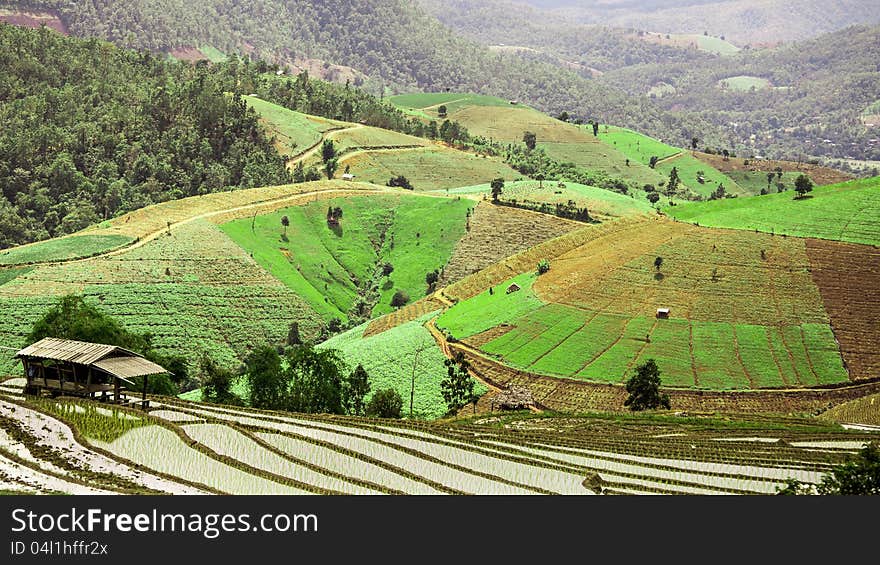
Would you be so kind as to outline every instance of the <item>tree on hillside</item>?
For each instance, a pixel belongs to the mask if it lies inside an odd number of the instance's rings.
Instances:
[[[699,140],[696,136],[691,137],[691,142],[692,150],[696,151],[698,146]]]
[[[400,418],[402,409],[403,401],[399,393],[393,387],[375,392],[366,407],[366,415],[371,417],[384,418]]]
[[[797,193],[797,199],[805,198],[807,194],[813,190],[813,184],[811,180],[806,175],[802,174],[796,178],[795,183],[795,189]]]
[[[321,150],[322,157],[322,161],[325,163],[334,159],[337,157],[337,152],[334,141],[330,139],[324,139]]]
[[[594,136],[596,137],[598,136],[599,124],[598,120],[593,120],[591,123]]]
[[[567,111],[562,111],[557,117],[557,119],[563,122],[568,122],[570,118],[570,117]]]
[[[649,160],[649,168],[654,169],[659,159],[657,156],[651,156]]]
[[[497,202],[504,189],[505,182],[503,178],[497,178],[492,180],[490,184],[492,200]]]
[[[338,159],[334,158],[325,162],[324,167],[325,172],[328,180],[333,180],[335,173],[338,168]]]
[[[232,372],[222,367],[218,364],[207,354],[203,354],[199,366],[199,379],[202,384],[202,401],[220,404],[242,405],[242,400],[232,392],[232,387],[234,380],[234,376]]]
[[[523,135],[523,141],[529,151],[534,150],[536,146],[537,141],[536,134],[530,131],[525,131]]]
[[[445,105],[441,105],[438,109],[438,117],[442,118],[446,118],[448,109]]]
[[[677,167],[673,166],[670,172],[668,183],[667,181],[666,194],[669,196],[673,196],[676,192],[680,183],[680,179],[678,173]]]
[[[669,409],[670,403],[668,395],[660,393],[660,370],[653,359],[648,359],[646,362],[636,367],[636,373],[626,382],[626,391],[630,394],[623,406],[628,406],[633,412],[661,407]]]
[[[290,224],[289,219],[287,215],[285,215],[281,217],[281,225],[282,225],[284,229],[283,236],[286,241],[287,237],[287,230]]]
[[[284,409],[286,401],[287,380],[282,371],[281,358],[274,347],[266,345],[258,348],[251,352],[245,360],[246,376],[250,393],[250,406],[261,409]]]
[[[302,344],[302,339],[300,333],[299,324],[296,320],[290,324],[287,338],[286,342],[288,346],[292,346]]]
[[[394,271],[394,267],[392,263],[388,262],[384,262],[382,266],[382,275],[384,276],[388,276]]]
[[[439,281],[440,273],[438,269],[434,269],[436,270],[431,271],[426,274],[425,281],[428,286],[428,293],[435,292],[437,282]]]
[[[768,172],[767,175],[767,189],[769,192],[771,185],[771,184],[775,176],[775,172]]]
[[[302,161],[298,161],[296,165],[293,172],[292,179],[294,183],[302,183],[306,181],[306,175],[303,163]]]
[[[399,308],[405,306],[410,300],[408,293],[404,290],[400,289],[395,292],[392,298],[390,304],[392,307]]]
[[[364,415],[365,411],[365,406],[364,401],[366,396],[370,391],[369,375],[361,364],[358,364],[354,371],[349,375],[344,391],[344,403],[348,414],[358,416]]]
[[[657,256],[654,261],[654,265],[655,269],[659,272],[663,263],[663,259],[661,256]]]
[[[660,195],[655,192],[651,192],[646,195],[647,200],[652,204],[656,204],[659,200],[660,199]]]
[[[409,190],[414,190],[414,187],[406,177],[402,175],[396,177],[392,177],[386,184],[387,186],[392,187],[398,187],[403,188]]]
[[[730,153],[728,149],[723,149],[721,153],[722,153],[723,159],[725,161],[729,161],[730,155]]]
[[[463,353],[458,350],[453,357],[444,361],[444,363],[447,368],[447,374],[441,382],[441,392],[448,408],[448,413],[453,413],[470,401],[474,395],[475,380],[469,374],[470,363],[465,358]]]

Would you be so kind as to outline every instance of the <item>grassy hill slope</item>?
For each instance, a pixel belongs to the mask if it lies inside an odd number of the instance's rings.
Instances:
[[[807,199],[793,200],[793,191],[749,198],[728,199],[717,201],[684,204],[664,209],[674,218],[706,226],[752,230],[805,237],[813,237],[873,245],[880,245],[880,229],[876,220],[880,215],[880,176],[821,187],[816,187]]]

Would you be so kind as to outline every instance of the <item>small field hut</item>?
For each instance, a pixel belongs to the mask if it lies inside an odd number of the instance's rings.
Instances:
[[[166,369],[132,352],[117,346],[53,338],[45,338],[19,351],[16,355],[22,362],[27,383],[25,394],[39,394],[44,390],[53,395],[67,394],[120,403],[128,402],[125,385],[134,386],[133,378],[143,377],[141,406],[147,408],[146,390],[149,376],[169,374]]]

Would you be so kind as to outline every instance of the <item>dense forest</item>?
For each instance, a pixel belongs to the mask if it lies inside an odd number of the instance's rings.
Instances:
[[[732,57],[685,64],[641,65],[606,73],[600,80],[636,95],[661,82],[672,85],[676,92],[657,99],[659,105],[696,114],[734,132],[742,153],[763,152],[771,156],[817,155],[875,160],[880,159],[880,145],[870,139],[880,137],[880,133],[866,128],[860,119],[863,111],[880,98],[880,26],[856,26],[815,40],[774,49],[746,51]],[[738,90],[729,86],[730,78],[739,76],[754,77],[768,81],[765,88]]]
[[[207,67],[165,61],[150,54],[122,50],[101,41],[66,38],[47,29],[29,30],[0,24],[0,153],[0,248],[74,232],[100,220],[156,202],[235,187],[247,187],[282,183],[290,180],[283,162],[259,128],[257,118],[240,97],[225,95],[223,87]]]
[[[135,0],[123,3],[112,0],[83,0],[73,3],[63,0],[36,0],[8,3],[56,10],[73,35],[101,37],[123,46],[165,52],[177,47],[209,44],[228,53],[243,52],[253,57],[282,64],[302,56],[354,67],[373,78],[368,85],[374,94],[383,95],[386,90],[465,91],[523,100],[544,111],[555,114],[566,110],[570,115],[628,126],[658,136],[684,143],[698,130],[704,139],[727,143],[721,131],[706,121],[663,110],[646,97],[628,95],[620,89],[598,83],[559,65],[557,56],[540,53],[512,54],[495,52],[450,30],[414,3],[403,0],[329,0],[319,3],[309,0],[255,0],[245,4],[232,0],[207,0],[199,3],[180,0]]]

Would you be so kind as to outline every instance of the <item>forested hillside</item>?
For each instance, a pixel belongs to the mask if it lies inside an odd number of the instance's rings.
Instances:
[[[556,11],[557,16],[584,23],[600,23],[617,27],[632,27],[665,33],[677,32],[722,34],[741,45],[752,43],[775,43],[781,41],[803,40],[859,23],[880,23],[880,4],[873,0],[607,0],[600,2],[585,2],[578,0],[522,0],[537,7]]]
[[[821,155],[862,159],[880,159],[880,145],[869,140],[879,137],[862,123],[861,116],[869,106],[880,98],[880,26],[857,26],[807,42],[767,50],[745,51],[732,57],[685,64],[641,65],[606,73],[600,81],[628,91],[633,95],[644,94],[656,83],[669,83],[675,90],[656,100],[661,106],[696,113],[720,126],[732,129],[738,140],[747,140],[754,135],[749,147],[775,155]],[[737,85],[743,79],[750,80],[756,87]]]
[[[205,66],[171,63],[149,54],[122,50],[100,41],[66,38],[50,30],[28,30],[0,24],[0,165],[0,248],[73,232],[103,219],[156,202],[235,187],[251,187],[286,182],[289,178],[283,162],[259,129],[257,117],[240,98],[225,94],[217,78]]]
[[[28,3],[6,2],[16,6],[29,5],[57,11],[73,35],[98,36],[124,46],[164,52],[176,47],[209,44],[231,54],[238,51],[269,61],[282,63],[303,56],[350,66],[374,78],[368,87],[376,94],[384,93],[382,86],[399,90],[456,91],[483,93],[524,101],[552,114],[564,111],[580,116],[623,125],[682,142],[689,140],[693,131],[700,130],[703,136],[721,142],[723,134],[704,121],[663,111],[645,97],[635,97],[583,77],[571,69],[561,68],[556,57],[539,53],[494,53],[484,46],[458,36],[412,2],[401,0],[329,0],[319,3],[309,0],[255,0],[244,5],[232,0],[210,0],[196,3],[179,0],[138,0],[122,3],[109,0],[84,0],[74,3],[63,0],[36,0]]]

